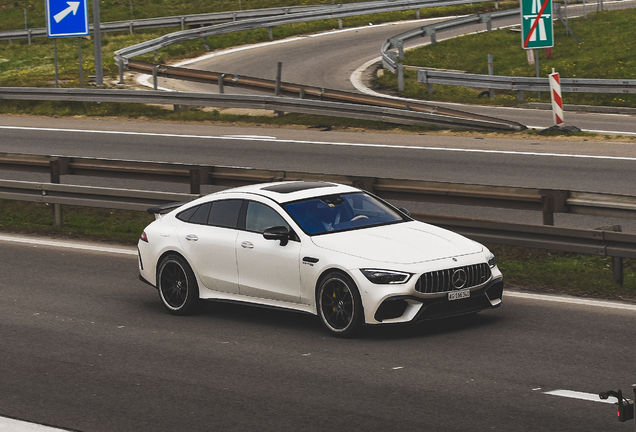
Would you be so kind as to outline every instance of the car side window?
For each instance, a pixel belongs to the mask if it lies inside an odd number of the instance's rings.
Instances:
[[[210,203],[206,203],[199,206],[192,216],[188,220],[189,223],[200,224],[206,224],[211,205]]]
[[[221,201],[216,201],[212,203],[212,207],[207,220],[207,224],[212,226],[236,229],[237,228],[240,211],[243,200],[223,200]]]
[[[195,206],[190,208],[179,213],[176,217],[181,220],[185,222],[188,222],[194,213],[198,210],[200,206]]]
[[[250,201],[247,209],[245,230],[262,234],[267,229],[272,227],[281,226],[291,229],[288,223],[273,209],[261,203]]]

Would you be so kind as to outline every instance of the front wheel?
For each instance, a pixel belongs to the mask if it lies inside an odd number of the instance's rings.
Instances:
[[[198,286],[193,271],[184,259],[177,255],[167,255],[161,262],[158,268],[157,276],[159,296],[164,306],[172,313],[176,315],[187,315],[196,312],[200,302]]]
[[[352,337],[359,331],[363,323],[364,315],[362,304],[359,293],[352,279],[340,272],[331,272],[324,277],[320,283],[317,290],[317,309],[318,315],[322,323],[331,334],[337,337]]]

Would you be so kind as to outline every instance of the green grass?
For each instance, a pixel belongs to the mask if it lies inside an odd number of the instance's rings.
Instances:
[[[547,77],[554,69],[564,78],[632,79],[636,79],[636,58],[633,54],[636,50],[636,9],[589,14],[587,18],[569,19],[569,25],[580,40],[580,45],[572,36],[565,36],[565,28],[559,21],[554,25],[555,42],[552,60],[546,59],[544,50],[540,50],[540,76]],[[460,37],[406,52],[404,65],[458,70],[479,74],[488,74],[487,54],[493,54],[495,75],[536,77],[536,67],[528,65],[525,49],[521,48],[521,33],[504,30]],[[415,71],[406,71],[404,96],[432,100],[503,105],[518,105],[517,92],[497,91],[495,99],[491,101],[487,96],[477,97],[484,89],[475,89],[451,86],[435,85],[433,95],[428,96],[425,84],[418,84]],[[564,102],[568,104],[579,104],[636,107],[636,95],[621,95],[564,93]],[[386,73],[376,81],[381,87],[397,90],[397,77],[390,73]],[[535,92],[525,92],[526,101],[538,101]],[[549,102],[549,92],[543,92],[541,102]]]
[[[546,292],[558,292],[584,296],[636,300],[636,265],[633,260],[625,260],[625,283],[621,286],[613,283],[612,278],[611,259],[600,257],[496,245],[487,245],[496,255],[507,286]],[[53,226],[52,206],[40,203],[34,203],[0,200],[0,232],[43,235],[52,237],[111,242],[127,245],[135,245],[143,229],[155,218],[151,215],[139,212],[67,206],[63,207],[64,226],[58,227]]]

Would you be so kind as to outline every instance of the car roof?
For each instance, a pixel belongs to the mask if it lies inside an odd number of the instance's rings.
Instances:
[[[360,190],[353,187],[336,183],[315,181],[285,181],[283,182],[277,182],[256,184],[225,190],[218,193],[219,194],[239,192],[255,194],[269,198],[279,203],[285,203],[308,198],[327,195],[344,193],[359,192]]]

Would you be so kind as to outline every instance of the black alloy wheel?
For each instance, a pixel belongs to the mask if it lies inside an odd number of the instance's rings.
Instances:
[[[158,268],[158,289],[160,298],[165,307],[172,313],[176,315],[186,315],[195,312],[199,303],[199,297],[198,286],[193,271],[184,259],[176,255],[170,255],[162,260]]]
[[[349,277],[342,273],[338,272],[331,272],[322,279],[317,292],[317,296],[318,314],[322,323],[332,335],[339,337],[350,337],[355,335],[359,330],[363,322],[363,311],[361,299],[357,289],[354,283]]]

